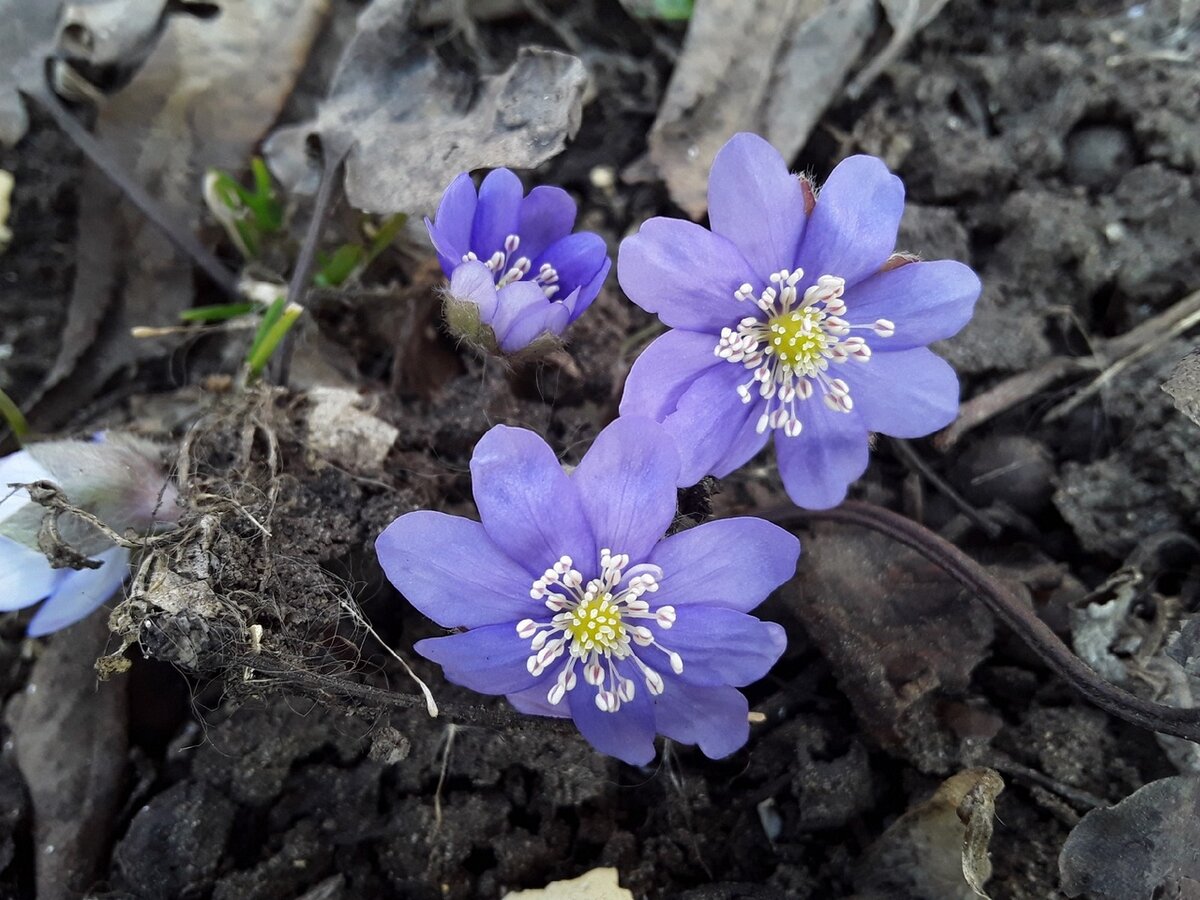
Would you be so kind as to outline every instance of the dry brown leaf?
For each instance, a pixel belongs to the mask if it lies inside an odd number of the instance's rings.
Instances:
[[[496,76],[476,79],[445,67],[413,32],[414,0],[375,0],[359,17],[357,31],[342,56],[328,94],[313,121],[278,129],[264,147],[271,169],[291,191],[310,191],[316,187],[316,172],[306,151],[309,137],[319,135],[324,151],[336,156],[348,150],[345,185],[348,202],[360,209],[384,215],[401,211],[416,215],[432,212],[444,188],[459,172],[488,167],[532,168],[557,154],[579,127],[587,74],[581,62],[571,55],[538,48],[523,48],[510,68]]]
[[[1200,426],[1200,349],[1196,349],[1181,360],[1168,380],[1163,386],[1163,390],[1172,397],[1177,408]]]
[[[1068,897],[1086,897],[1090,900],[1151,900],[1155,898],[1193,897],[1200,884],[1200,777],[1180,775],[1155,781],[1143,787],[1112,808],[1091,810],[1070,833],[1059,857],[1061,888]]]
[[[1005,787],[999,773],[987,768],[972,768],[958,773],[942,783],[932,797],[910,809],[888,829],[867,852],[857,868],[856,886],[861,900],[901,897],[971,900],[976,896],[987,897],[982,888],[991,875],[992,868],[988,854],[995,800]]]
[[[707,207],[706,190],[708,171],[717,151],[736,131],[752,131],[764,136],[790,161],[798,152],[826,108],[836,96],[877,22],[874,0],[711,0],[696,5],[682,52],[649,137],[650,158],[666,182],[673,200],[694,218],[702,217]]]
[[[290,93],[325,14],[328,0],[264,0],[253,3],[227,3],[219,16],[206,20],[175,16],[136,78],[102,107],[94,131],[120,166],[146,187],[184,228],[196,229],[202,220],[201,176],[206,167],[240,170]],[[177,324],[179,312],[193,305],[192,270],[158,229],[127,203],[102,175],[91,171],[81,185],[77,271],[62,346],[44,385],[37,421],[42,428],[54,426],[76,410],[119,368],[174,350],[174,345],[132,338],[128,330],[135,325],[161,326]],[[85,353],[89,355],[86,377],[71,377]]]

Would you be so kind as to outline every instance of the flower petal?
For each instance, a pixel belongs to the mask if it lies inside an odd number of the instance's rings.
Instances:
[[[524,191],[521,181],[513,172],[506,168],[492,170],[484,179],[480,186],[471,237],[471,249],[483,260],[489,259],[494,252],[503,250],[507,235],[517,234],[520,208]]]
[[[423,510],[405,514],[397,519],[380,534],[375,544],[381,566],[391,583],[422,613],[443,627],[471,627],[514,621],[540,612],[543,607],[529,596],[532,580],[527,572],[499,549],[479,522],[439,512]]]
[[[491,324],[497,312],[498,300],[493,274],[482,262],[470,261],[458,265],[453,269],[449,286],[449,293],[455,300],[470,302],[478,306],[480,321],[486,324]]]
[[[756,307],[734,299],[734,292],[744,283],[755,283],[759,278],[732,242],[693,223],[675,219],[656,217],[644,222],[638,233],[622,240],[618,256],[618,280],[623,290],[635,304],[648,312],[657,314],[664,323],[672,327],[717,333],[720,329],[756,312]]]
[[[534,261],[530,277],[537,273],[544,262],[554,267],[558,275],[560,290],[555,296],[562,297],[579,287],[590,284],[608,261],[607,245],[599,235],[591,232],[578,232],[562,238],[551,245]],[[594,298],[595,293],[586,302]]]
[[[612,264],[611,258],[605,257],[603,265],[590,280],[584,283],[564,299],[564,303],[571,312],[571,321],[575,321],[592,303],[598,295],[608,277]]]
[[[501,350],[507,353],[515,353],[526,347],[543,334],[561,335],[569,323],[570,313],[562,303],[547,301],[543,294],[541,305],[528,305],[516,316],[502,335],[497,335]]]
[[[562,188],[544,185],[533,188],[520,204],[517,229],[520,237],[519,254],[533,260],[552,244],[571,233],[576,219],[576,204],[568,193]]]
[[[734,517],[709,522],[667,537],[657,545],[647,561],[664,571],[659,590],[652,595],[655,606],[669,604],[681,611],[697,606],[718,606],[747,613],[758,605],[774,590],[794,576],[801,544],[794,535],[770,522],[750,517]]]
[[[713,354],[718,339],[709,334],[677,329],[673,329],[657,337],[635,360],[626,380],[620,406],[620,415],[644,415],[660,422],[675,410],[682,395],[700,374],[716,365],[730,365]]]
[[[734,687],[724,686],[706,687],[690,685],[675,679],[669,680],[663,694],[654,698],[657,730],[666,737],[683,744],[698,745],[703,753],[711,759],[724,758],[744,746],[749,737],[748,703],[744,695]]]
[[[632,765],[646,765],[655,757],[655,716],[653,702],[638,672],[626,671],[630,664],[617,663],[617,668],[622,676],[633,679],[636,685],[633,699],[622,703],[617,712],[604,712],[595,705],[596,691],[581,678],[576,687],[567,694],[571,715],[580,731],[594,748]]]
[[[4,537],[0,537],[0,611],[6,612],[24,608],[38,602],[51,594],[57,583],[62,570],[53,570],[42,553]]]
[[[586,574],[597,563],[597,551],[576,490],[549,446],[536,434],[528,430],[499,425],[488,431],[476,445],[471,463],[474,496],[486,532],[504,552],[536,578],[565,554],[570,556]]]
[[[805,227],[804,199],[798,178],[789,172],[786,161],[770,143],[755,134],[740,133],[733,136],[717,153],[710,172],[708,186],[709,219],[713,231],[734,243],[759,276],[760,288],[767,283],[771,274],[791,265]]]
[[[41,480],[53,480],[51,473],[36,461],[27,450],[19,450],[0,459],[0,521],[7,519],[28,505],[30,501],[28,493],[22,489],[15,489],[7,486],[13,483],[30,483]]]
[[[680,488],[692,485],[711,472],[729,451],[747,416],[754,411],[753,404],[743,404],[736,390],[745,370],[729,363],[706,371],[696,379],[681,396],[675,411],[664,419],[663,425],[675,440],[681,457]]]
[[[540,323],[549,312],[550,302],[538,285],[527,281],[518,281],[497,290],[497,309],[491,325],[498,341],[502,345],[516,322],[532,314],[536,315],[535,323]],[[528,331],[531,325],[527,322],[522,331]]]
[[[743,466],[761,451],[770,438],[770,429],[758,430],[758,422],[765,408],[764,402],[743,405],[744,418],[732,437],[726,452],[712,466],[711,474],[719,478],[725,477]]]
[[[712,686],[725,684],[737,686],[747,685],[763,677],[779,658],[786,646],[786,633],[781,626],[732,609],[693,604],[679,608],[675,623],[667,630],[651,622],[648,626],[662,646],[679,654],[683,662],[683,669],[676,677],[690,684]],[[653,648],[637,648],[638,657],[660,672],[671,672],[667,656]],[[656,593],[654,599],[654,607],[660,606]]]
[[[456,177],[443,195],[433,221],[426,218],[425,223],[431,239],[436,249],[444,272],[449,276],[471,248],[472,229],[478,200],[474,184],[468,172]]]
[[[908,350],[875,353],[866,363],[846,367],[845,379],[850,386],[855,411],[869,430],[903,438],[922,437],[950,424],[957,416],[959,401],[959,386],[956,373],[950,365],[927,348],[920,347]]]
[[[121,586],[128,573],[129,551],[120,547],[113,547],[95,557],[103,563],[99,569],[65,570],[52,594],[38,610],[30,622],[27,632],[30,637],[40,637],[72,625],[89,615],[113,596]]]
[[[789,438],[778,432],[775,441],[779,469],[787,493],[798,506],[811,509],[823,509],[835,506],[844,500],[849,485],[863,474],[869,461],[868,430],[856,411],[850,414],[831,411],[814,396],[801,409],[803,429],[799,436]]]
[[[857,324],[871,324],[882,317],[895,323],[895,334],[887,338],[867,338],[876,351],[896,351],[919,347],[953,336],[969,321],[981,290],[979,278],[967,265],[951,260],[907,263],[895,269],[873,275],[848,290],[844,298],[848,311],[844,317]]]
[[[852,286],[880,269],[894,249],[904,202],[904,188],[900,179],[891,174],[879,158],[857,154],[842,161],[832,172],[820,192],[797,254],[797,265],[804,269],[809,284],[823,274],[839,276]]]
[[[480,693],[492,695],[516,693],[533,688],[546,675],[532,676],[527,669],[527,661],[531,653],[527,641],[522,641],[517,635],[514,623],[478,627],[459,634],[420,640],[413,647],[421,656],[442,666],[447,680]]]
[[[662,427],[649,418],[621,416],[601,431],[571,476],[598,546],[610,549],[613,554],[627,554],[634,563],[644,560],[669,527],[675,515],[680,461],[674,442]]]
[[[507,694],[506,699],[520,712],[531,715],[538,715],[557,718],[570,718],[568,703],[562,701],[557,705],[551,705],[547,699],[548,689],[544,684],[526,690]]]

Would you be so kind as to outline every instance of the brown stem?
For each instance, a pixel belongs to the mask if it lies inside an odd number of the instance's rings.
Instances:
[[[915,551],[942,569],[971,591],[1003,622],[1027,643],[1049,667],[1092,703],[1120,719],[1143,728],[1200,743],[1200,709],[1172,707],[1142,699],[1103,680],[1068,648],[1025,602],[979,564],[953,545],[923,526],[890,510],[860,501],[848,501],[838,508],[820,511],[810,511],[784,506],[755,510],[754,514],[787,528],[815,521],[827,521],[864,527],[885,535]]]

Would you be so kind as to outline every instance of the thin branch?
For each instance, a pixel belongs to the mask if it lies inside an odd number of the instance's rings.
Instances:
[[[990,611],[1026,642],[1050,668],[1092,703],[1118,718],[1140,727],[1200,743],[1200,709],[1171,707],[1142,699],[1105,681],[1071,651],[1025,602],[979,564],[953,545],[928,529],[892,511],[864,502],[848,501],[838,508],[820,511],[810,511],[784,506],[755,510],[754,514],[790,529],[814,521],[826,521],[864,527],[885,535],[910,548],[941,568],[980,599]]]
[[[144,214],[180,252],[187,256],[224,292],[233,297],[240,297],[236,275],[228,269],[188,230],[180,226],[171,213],[156,200],[117,163],[106,148],[76,119],[47,85],[43,83],[25,95],[48,113],[63,132],[112,183]]]

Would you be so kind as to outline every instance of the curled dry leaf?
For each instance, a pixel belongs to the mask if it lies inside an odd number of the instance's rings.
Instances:
[[[958,773],[942,783],[932,797],[913,807],[892,825],[867,852],[857,868],[858,900],[906,897],[945,900],[973,900],[975,896],[988,897],[982,888],[993,872],[988,853],[995,813],[994,800],[1004,789],[1004,782],[996,771],[985,768],[972,768]]]
[[[1092,900],[1146,900],[1197,896],[1200,889],[1200,777],[1179,775],[1152,782],[1110,808],[1093,810],[1074,828],[1063,847],[1059,860],[1062,891],[1069,897],[1086,897]]]
[[[360,209],[380,214],[432,212],[445,185],[458,173],[484,167],[532,168],[557,154],[578,129],[587,74],[581,62],[573,56],[545,49],[523,48],[512,66],[498,75],[477,79],[445,67],[415,33],[412,20],[416,4],[411,0],[375,0],[359,17],[357,31],[342,56],[328,94],[312,121],[277,129],[264,147],[270,167],[290,190],[303,192],[315,189],[317,174],[307,155],[308,138],[318,135],[325,153],[340,154],[348,150],[345,185],[348,202]]]
[[[650,158],[666,182],[674,201],[696,219],[706,210],[707,176],[716,152],[735,131],[751,131],[762,135],[788,159],[795,157],[826,107],[833,101],[876,24],[874,0],[710,0],[695,7],[682,52],[649,137]]]

